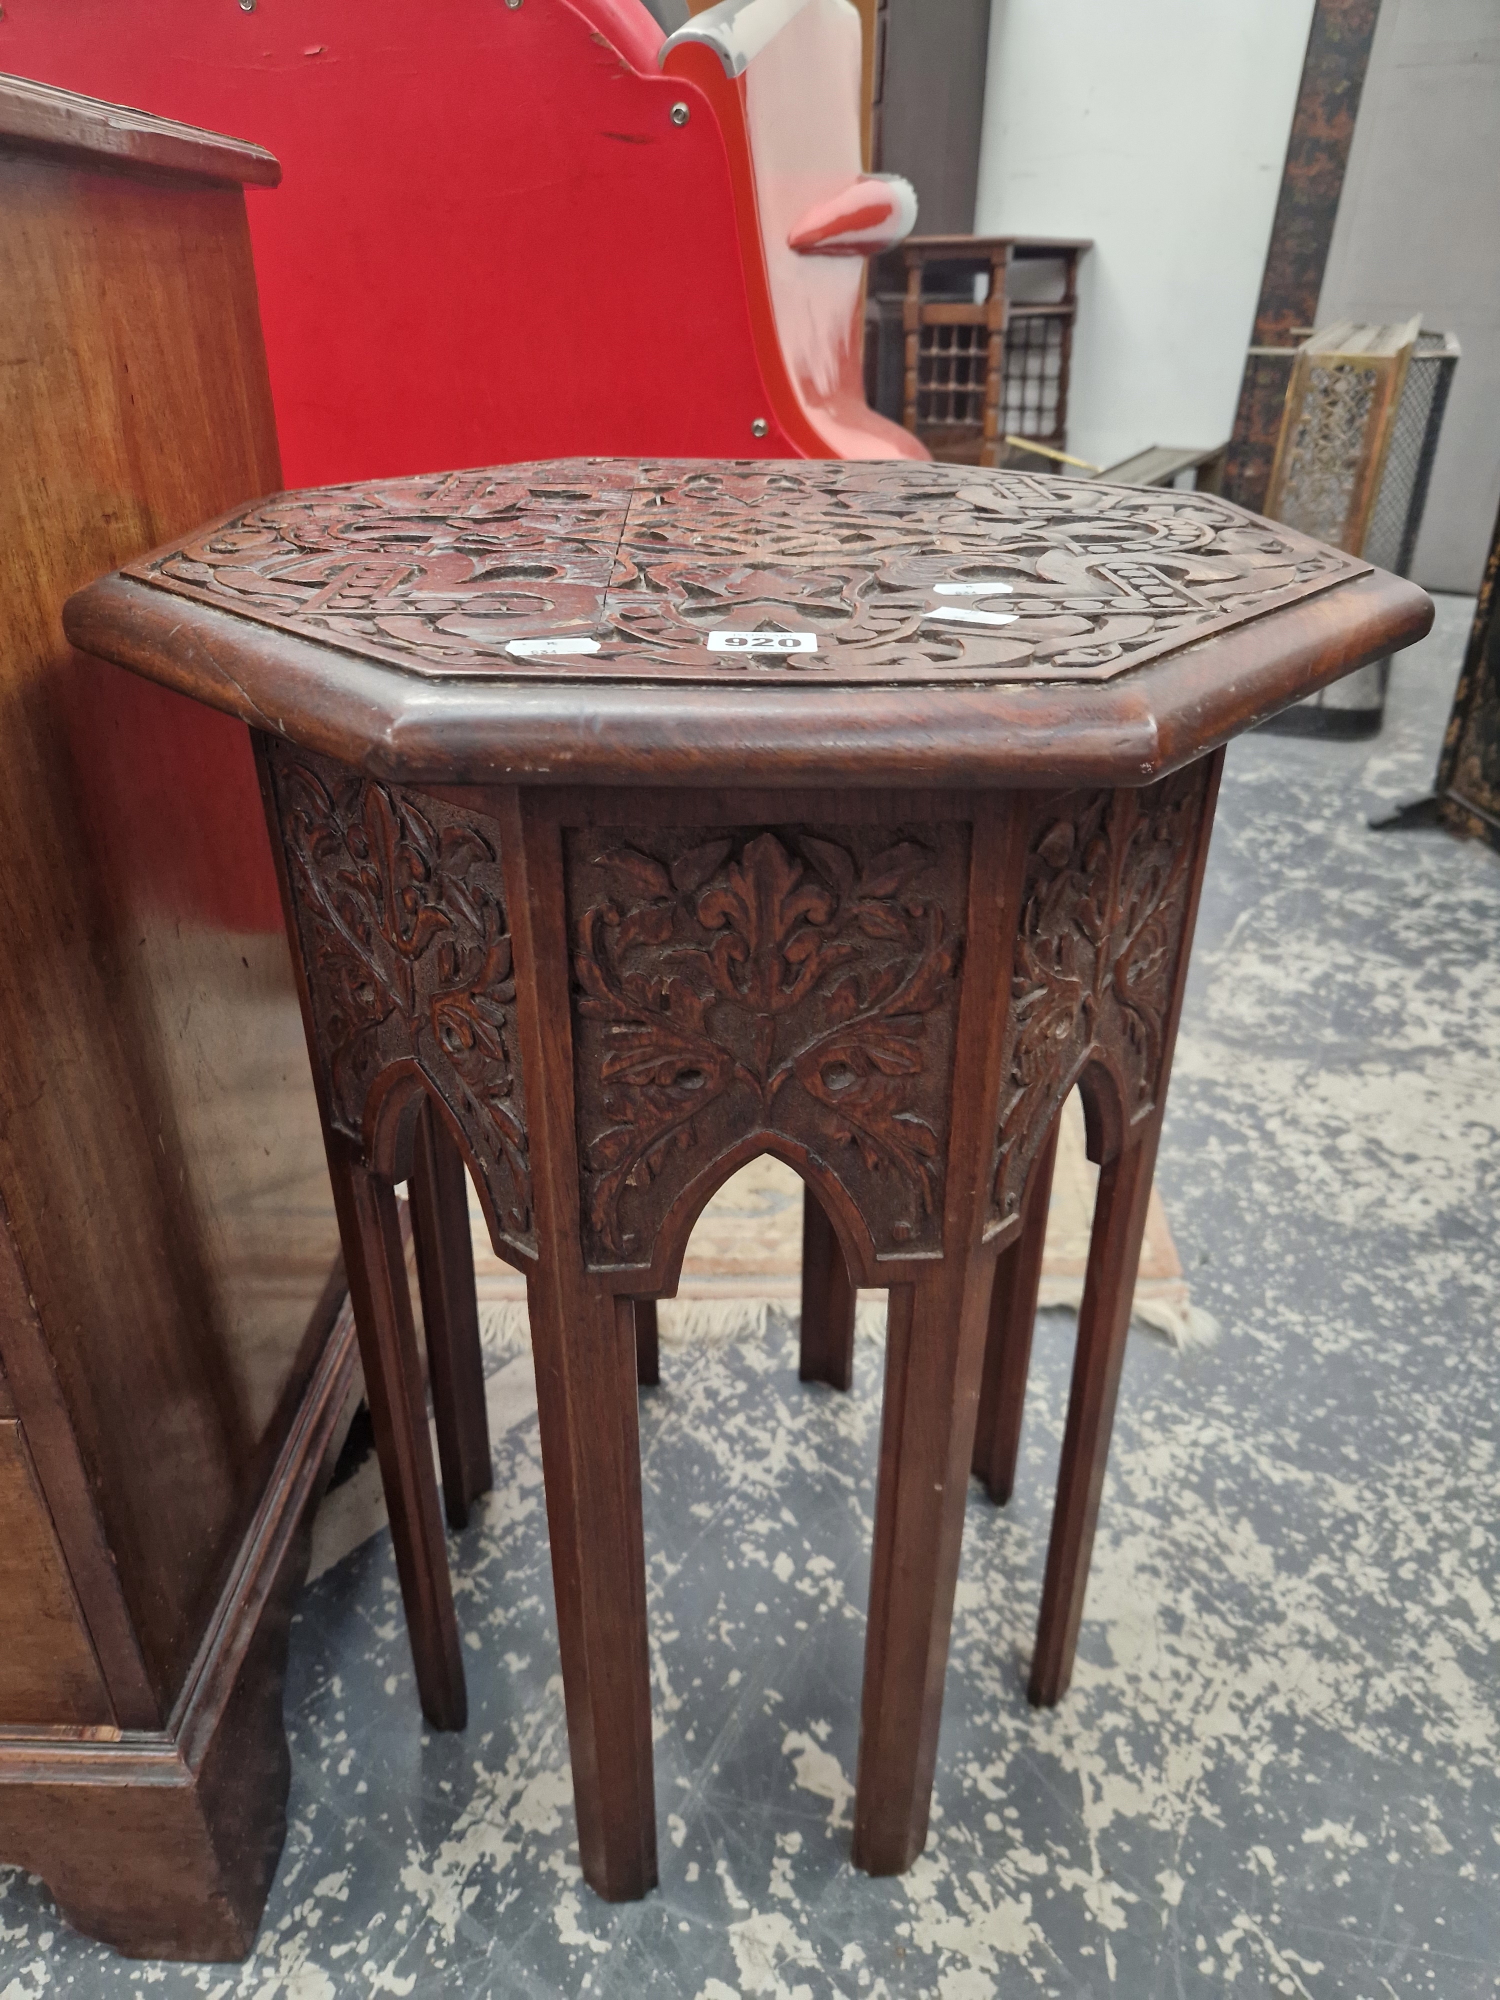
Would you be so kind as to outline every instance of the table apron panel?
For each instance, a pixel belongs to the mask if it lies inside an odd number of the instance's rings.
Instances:
[[[815,1188],[862,1283],[909,1283],[947,1254],[954,1094],[977,1088],[959,1056],[959,1000],[973,955],[1011,968],[981,1000],[1000,1058],[984,1158],[958,1163],[965,1184],[986,1177],[980,1236],[997,1249],[1014,1233],[1031,1168],[1072,1088],[1082,1088],[1097,1156],[1116,1153],[1155,1109],[1196,861],[1212,803],[1212,756],[1146,788],[1000,793],[850,790],[815,794],[560,787],[539,794],[477,785],[421,789],[387,783],[268,737],[267,755],[329,1122],[380,1167],[405,1175],[416,1109],[429,1096],[459,1143],[478,1187],[498,1253],[525,1269],[546,1252],[533,1208],[534,1176],[560,1172],[573,1181],[583,1266],[610,1290],[652,1297],[672,1290],[697,1214],[729,1175],[762,1152],[778,1153]],[[528,1127],[518,1016],[545,988],[559,997],[544,1009],[573,1098],[566,1161]],[[566,961],[545,978],[510,935],[502,839],[546,843],[552,859],[524,875],[560,905],[540,931]],[[970,883],[974,829],[987,817],[1011,828],[1006,863]]]

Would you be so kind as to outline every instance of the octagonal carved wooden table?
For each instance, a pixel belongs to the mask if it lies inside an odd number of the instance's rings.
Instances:
[[[927,465],[572,461],[275,496],[103,580],[68,606],[74,643],[241,717],[256,731],[424,1710],[439,1727],[463,1722],[464,1683],[392,1186],[409,1178],[449,1519],[490,1482],[462,1172],[473,1174],[497,1253],[526,1273],[582,1868],[605,1897],[641,1895],[657,1879],[635,1374],[651,1372],[652,1300],[672,1292],[694,1217],[731,1170],[771,1149],[808,1183],[803,1373],[845,1383],[855,1283],[889,1290],[889,1334],[854,1830],[859,1865],[898,1872],[923,1846],[970,1463],[1002,1499],[1013,1475],[1057,1114],[1077,1084],[1102,1169],[1031,1692],[1055,1701],[1071,1667],[1223,742],[1280,707],[1425,631],[1432,607],[1416,588],[1209,496]]]

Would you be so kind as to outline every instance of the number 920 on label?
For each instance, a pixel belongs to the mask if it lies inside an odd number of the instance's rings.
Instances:
[[[809,632],[767,631],[718,629],[709,632],[706,643],[708,651],[723,653],[752,652],[778,654],[808,654],[817,652],[817,635]]]

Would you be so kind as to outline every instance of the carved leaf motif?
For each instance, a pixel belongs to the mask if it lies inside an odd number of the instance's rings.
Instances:
[[[366,780],[325,759],[277,746],[272,753],[284,845],[334,1123],[358,1139],[369,1090],[383,1069],[414,1062],[460,1126],[482,1170],[501,1230],[519,1249],[533,1249],[528,1142],[513,1030],[515,987],[497,849],[473,816],[398,788]]]
[[[622,848],[614,858],[620,874],[637,889],[649,895],[665,897],[672,893],[672,882],[666,870],[649,856],[628,848]]]
[[[782,1134],[835,1159],[852,1154],[859,1196],[878,1183],[880,1213],[868,1218],[893,1248],[937,1226],[959,943],[945,909],[962,908],[964,842],[952,827],[882,845],[867,835],[802,828],[656,836],[624,831],[602,846],[575,836],[569,877],[577,935],[575,1008],[581,1150],[593,1251],[612,1262],[649,1254],[651,1228],[702,1162],[753,1133]],[[659,1179],[669,1183],[660,1196],[645,1197]]]
[[[671,882],[676,889],[685,894],[690,894],[703,887],[715,872],[729,851],[730,843],[724,840],[714,840],[693,848],[676,860],[671,868]]]
[[[816,880],[804,880],[804,869],[772,834],[765,834],[746,845],[742,861],[728,866],[719,882],[702,892],[696,904],[697,921],[706,930],[724,932],[708,952],[699,954],[720,994],[763,1014],[774,1014],[798,1003],[831,962],[848,955],[847,949],[830,946],[817,933],[827,926],[837,907],[837,897]]]
[[[1077,794],[1045,804],[1037,814],[1027,869],[1026,892],[1015,950],[1006,1071],[995,1165],[994,1207],[1001,1221],[1017,1214],[1032,1160],[1064,1099],[1088,1063],[1100,1057],[1113,1068],[1125,1093],[1127,1119],[1145,1115],[1157,1098],[1167,1016],[1182,939],[1193,852],[1202,812],[1208,767],[1202,763],[1144,790]]]

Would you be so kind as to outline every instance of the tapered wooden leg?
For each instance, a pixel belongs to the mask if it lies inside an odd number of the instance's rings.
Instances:
[[[1044,1251],[1047,1220],[1059,1130],[1057,1123],[1033,1165],[1025,1197],[1019,1232],[997,1257],[990,1302],[989,1321],[972,1467],[995,1503],[1006,1503],[1013,1490]]]
[[[582,1870],[588,1883],[607,1901],[637,1899],[657,1884],[657,1862],[639,1450],[636,1410],[636,1320],[632,1302],[595,1293],[544,1270],[531,1279],[529,1293],[547,1512]]]
[[[467,1205],[467,1177],[462,1156],[428,1102],[420,1114],[409,1194],[446,1515],[450,1525],[459,1530],[467,1524],[469,1505],[493,1483],[473,1257]]]
[[[864,1676],[853,1848],[854,1864],[874,1875],[900,1873],[920,1854],[926,1838],[985,1332],[988,1260],[976,1258],[969,1269],[948,1263],[919,1284],[891,1288],[886,1377]]]
[[[467,1719],[466,1688],[435,1476],[427,1433],[426,1410],[395,1195],[391,1184],[352,1161],[331,1141],[329,1162],[376,1446],[393,1539],[421,1705],[429,1722],[438,1729],[462,1729]]]
[[[1038,1630],[1028,1692],[1032,1704],[1050,1707],[1068,1690],[1072,1672],[1127,1337],[1160,1128],[1159,1112],[1138,1139],[1101,1168],[1092,1232]]]
[[[657,1301],[649,1299],[639,1299],[634,1302],[634,1329],[636,1356],[637,1382],[639,1386],[657,1386],[660,1380],[659,1357],[659,1337]]]
[[[852,1386],[857,1293],[837,1234],[813,1191],[804,1189],[799,1379],[806,1382],[821,1382],[845,1392]]]

